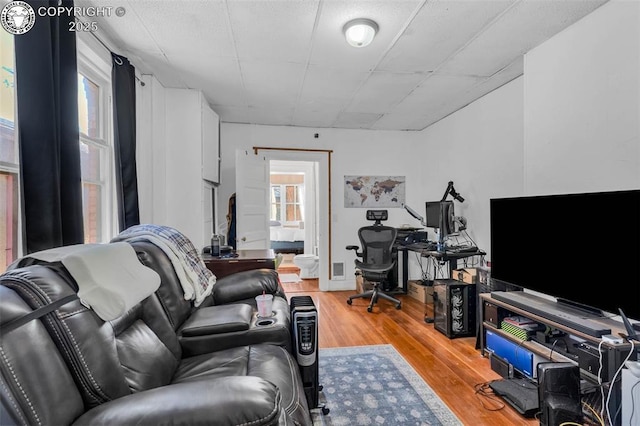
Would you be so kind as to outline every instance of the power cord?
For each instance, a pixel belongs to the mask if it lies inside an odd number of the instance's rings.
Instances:
[[[479,400],[481,405],[485,410],[492,411],[497,411],[502,410],[505,406],[504,402],[502,402],[501,398],[496,395],[489,385],[493,382],[493,380],[474,385],[475,395]],[[493,406],[486,404],[485,401],[490,402]]]
[[[588,409],[594,415],[598,421],[600,426],[605,426],[605,423],[603,419],[599,413],[590,405],[584,402],[581,404]]]
[[[611,395],[612,394],[617,377],[620,373],[625,363],[629,360],[635,349],[635,344],[632,339],[628,339],[628,341],[631,345],[631,348],[627,356],[621,364],[614,375],[610,383],[609,389],[607,394],[606,403],[606,407],[607,417],[611,425],[613,426],[615,418],[613,420],[610,415],[609,406]],[[617,417],[618,412],[615,416]]]

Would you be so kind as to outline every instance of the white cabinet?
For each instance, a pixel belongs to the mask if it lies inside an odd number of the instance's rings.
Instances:
[[[166,89],[165,97],[166,177],[165,181],[166,225],[173,227],[182,232],[200,249],[209,241],[212,232],[211,215],[211,199],[212,183],[219,183],[219,119],[217,114],[211,109],[201,92],[188,89]]]
[[[202,175],[204,179],[214,183],[219,183],[219,163],[220,165],[219,150],[220,146],[219,141],[219,117],[211,108],[208,103],[207,104],[203,97],[202,110]]]

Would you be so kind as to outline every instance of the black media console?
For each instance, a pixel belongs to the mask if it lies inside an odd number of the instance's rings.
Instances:
[[[591,336],[600,337],[607,334],[611,334],[611,329],[604,327],[593,320],[599,317],[588,312],[528,293],[521,291],[514,291],[508,292],[496,291],[491,293],[493,299],[498,300],[539,316],[566,326]]]

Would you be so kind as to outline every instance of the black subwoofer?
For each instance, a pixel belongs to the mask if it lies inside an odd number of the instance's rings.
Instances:
[[[583,418],[581,403],[580,380],[580,368],[572,363],[554,362],[538,363],[537,369],[539,406],[541,411],[539,420],[541,426],[555,426],[563,424],[567,422],[582,424]]]

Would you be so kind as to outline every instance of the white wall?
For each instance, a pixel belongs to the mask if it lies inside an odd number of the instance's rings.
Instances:
[[[253,146],[297,148],[332,150],[331,163],[332,170],[331,179],[332,227],[331,262],[345,262],[346,280],[321,283],[321,288],[332,290],[355,288],[355,279],[352,273],[355,256],[353,252],[345,249],[348,244],[359,244],[357,233],[358,228],[368,223],[365,217],[366,209],[352,208],[344,208],[344,188],[343,179],[345,175],[406,175],[407,191],[417,191],[422,184],[420,176],[423,163],[420,155],[415,155],[416,147],[414,143],[418,133],[359,130],[329,129],[319,129],[277,126],[264,126],[221,123],[221,164],[220,206],[226,208],[228,199],[235,190],[235,149],[251,150]],[[416,227],[420,225],[403,209],[389,209],[389,220],[386,224],[397,225],[409,223]],[[326,215],[326,206],[320,206],[320,216]],[[319,138],[314,138],[314,133],[319,133]]]
[[[525,191],[529,194],[538,194],[572,192],[586,192],[640,188],[640,1],[613,0],[547,42],[529,52],[525,58]]]
[[[523,83],[521,77],[487,95],[463,109],[424,130],[421,134],[423,156],[426,162],[421,179],[424,187],[421,197],[436,201],[441,198],[449,180],[454,182],[456,191],[464,197],[464,204],[454,200],[455,213],[467,219],[467,232],[480,248],[490,253],[489,200],[495,197],[523,195]]]

